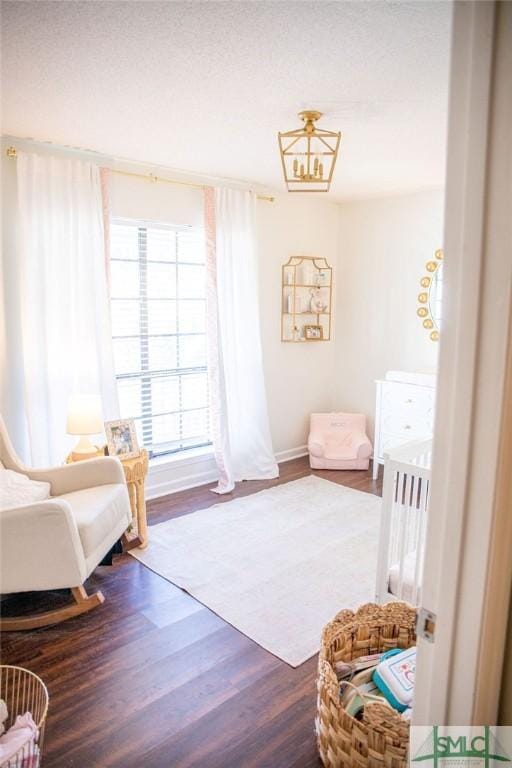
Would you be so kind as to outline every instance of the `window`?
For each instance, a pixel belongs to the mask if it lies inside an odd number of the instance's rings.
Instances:
[[[146,447],[152,457],[210,444],[206,342],[205,253],[203,233],[197,230],[115,219],[111,226],[111,309],[115,370],[122,418],[134,418],[140,442]]]

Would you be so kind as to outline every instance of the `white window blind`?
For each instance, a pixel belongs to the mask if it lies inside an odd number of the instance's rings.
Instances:
[[[204,238],[202,231],[114,219],[111,226],[111,310],[115,368],[122,418],[134,418],[140,442],[155,456],[210,444],[210,430],[206,352],[206,283]]]

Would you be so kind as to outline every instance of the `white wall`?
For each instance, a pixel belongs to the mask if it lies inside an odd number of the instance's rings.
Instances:
[[[151,181],[143,178],[121,175],[113,173],[110,178],[110,203],[112,215],[125,218],[140,219],[156,222],[199,227],[203,227],[203,199],[202,190],[191,187]]]
[[[260,201],[258,208],[260,251],[260,299],[263,354],[269,413],[274,449],[278,453],[306,445],[310,412],[332,409],[332,380],[335,358],[335,327],[329,343],[283,343],[280,339],[281,305],[281,266],[293,255],[324,256],[333,268],[333,280],[335,284],[337,272],[339,206],[329,201],[298,195],[281,195],[271,204]]]
[[[420,279],[425,272],[425,264],[443,244],[443,217],[444,195],[442,189],[401,196],[342,204],[340,212],[340,249],[337,285],[336,360],[333,381],[333,399],[335,408],[364,412],[369,416],[372,435],[375,403],[375,379],[383,377],[387,370],[415,370],[432,371],[436,369],[438,344],[431,341],[416,313]]]

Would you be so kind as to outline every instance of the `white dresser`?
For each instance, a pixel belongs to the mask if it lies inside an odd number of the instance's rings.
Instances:
[[[380,464],[384,464],[384,453],[393,448],[411,441],[432,437],[434,419],[436,374],[395,371],[389,371],[384,379],[377,382],[374,448],[373,479],[377,478]]]

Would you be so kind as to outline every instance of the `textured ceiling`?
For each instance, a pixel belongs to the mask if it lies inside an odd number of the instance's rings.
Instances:
[[[331,196],[341,199],[406,191],[443,184],[451,14],[450,2],[216,2],[106,2],[102,0],[47,2],[2,2],[2,133],[93,149],[108,154],[205,174],[247,180],[283,190],[276,132],[298,127],[297,111],[310,107],[326,112],[322,126],[342,131],[342,143]]]

